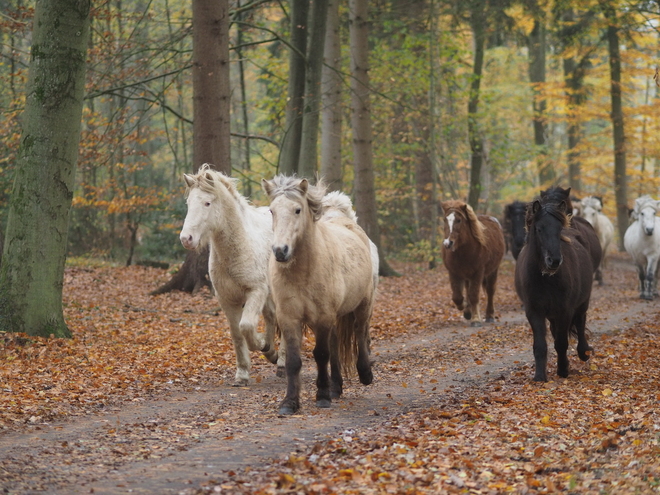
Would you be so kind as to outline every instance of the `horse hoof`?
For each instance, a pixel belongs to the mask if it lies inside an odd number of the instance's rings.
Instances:
[[[650,301],[654,299],[653,295],[651,295],[644,293],[645,294],[641,294],[640,297],[641,299],[648,300]]]
[[[232,384],[233,387],[247,387],[249,384],[249,379],[235,379],[233,383]]]
[[[276,375],[277,377],[282,378],[286,376],[285,368],[282,366],[278,366],[277,368]]]
[[[316,401],[316,404],[318,408],[330,408],[331,406],[331,400],[329,399],[320,399]]]
[[[288,404],[281,404],[279,410],[279,414],[282,415],[292,415],[296,413],[300,407]]]
[[[471,311],[468,311],[466,310],[463,315],[466,320],[470,320],[472,319],[472,315]]]
[[[266,347],[261,351],[264,356],[269,362],[276,365],[279,357],[278,351],[275,349],[270,349],[268,345],[266,345]]]
[[[547,382],[547,378],[546,374],[542,373],[539,373],[535,374],[533,381],[538,382]]]
[[[363,371],[358,370],[358,374],[360,379],[360,382],[365,385],[370,385],[373,381],[373,373],[371,369],[367,369],[369,370]]]
[[[496,320],[492,317],[487,317],[485,320],[486,323],[494,323],[495,321]]]
[[[482,326],[482,322],[480,321],[472,321],[471,323],[471,327],[480,327]]]
[[[578,348],[578,354],[579,358],[583,361],[588,361],[592,352],[593,352],[593,348],[589,345],[584,351],[580,351]]]
[[[341,396],[343,392],[341,388],[337,390],[335,389],[331,389],[331,399],[339,399]]]

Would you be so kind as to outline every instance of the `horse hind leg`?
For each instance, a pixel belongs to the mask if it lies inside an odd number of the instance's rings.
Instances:
[[[479,306],[479,300],[481,284],[474,281],[470,281],[466,284],[467,304],[464,314],[464,318],[470,321],[472,327],[480,327],[482,324]]]
[[[589,360],[590,354],[594,349],[588,343],[586,327],[586,311],[578,311],[573,319],[573,323],[576,332],[578,341],[577,350],[579,358],[583,361]]]
[[[357,355],[356,366],[360,382],[365,385],[370,385],[373,381],[373,376],[372,363],[370,353],[370,348],[371,340],[369,330],[372,311],[371,303],[367,303],[358,307],[353,313],[354,317],[353,332],[353,337],[357,345]]]
[[[335,329],[325,328],[318,328],[315,332],[316,343],[314,348],[313,353],[317,366],[317,382],[316,405],[320,408],[327,408],[331,407],[331,401],[330,378],[328,374],[328,365],[331,355],[330,342]]]
[[[341,367],[340,352],[337,331],[333,331],[330,336],[330,367],[331,371],[330,378],[330,393],[331,399],[336,399],[340,398],[343,392],[343,379],[341,371]]]
[[[496,284],[498,276],[498,272],[497,269],[494,273],[484,279],[483,289],[486,293],[487,297],[487,305],[485,319],[486,323],[491,323],[495,321],[494,318],[494,296],[496,288]]]

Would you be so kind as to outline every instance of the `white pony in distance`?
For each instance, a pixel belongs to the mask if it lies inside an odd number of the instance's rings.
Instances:
[[[640,298],[652,300],[656,294],[658,265],[660,258],[660,217],[656,216],[660,206],[660,201],[652,199],[649,195],[645,195],[637,199],[631,216],[634,221],[628,228],[624,237],[624,247],[631,256],[638,270],[640,285]]]
[[[602,202],[598,197],[592,196],[587,196],[581,200],[580,214],[584,218],[592,225],[598,237],[602,250],[602,261],[597,269],[595,277],[598,282],[602,285],[602,269],[605,265],[606,255],[607,250],[614,237],[614,227],[609,218],[602,213]]]
[[[257,208],[238,192],[235,180],[210,168],[209,164],[203,164],[195,175],[184,174],[187,190],[188,211],[179,237],[185,248],[193,250],[210,243],[209,275],[221,307],[228,320],[237,362],[234,386],[248,386],[251,365],[250,351],[261,351],[269,361],[278,365],[278,376],[284,376],[285,355],[281,351],[279,357],[274,342],[276,330],[275,309],[268,281],[268,266],[273,238],[272,217],[267,207]],[[265,335],[257,331],[260,313],[265,318]]]

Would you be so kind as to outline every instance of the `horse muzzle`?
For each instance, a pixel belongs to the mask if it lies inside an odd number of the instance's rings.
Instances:
[[[654,233],[654,228],[652,227],[650,228],[644,228],[644,231],[645,235],[650,236],[652,236]]]
[[[284,263],[289,261],[291,257],[291,252],[287,244],[283,246],[273,246],[272,250],[273,250],[274,255],[277,262]]]
[[[443,245],[445,248],[453,251],[454,243],[451,239],[446,239],[443,241]]]
[[[198,242],[195,242],[195,241],[192,235],[187,235],[181,234],[180,236],[180,240],[185,249],[192,250],[193,250],[197,248]]]
[[[561,265],[563,260],[563,257],[555,258],[551,256],[546,255],[544,259],[545,266],[546,270],[544,272],[550,275],[554,275]]]

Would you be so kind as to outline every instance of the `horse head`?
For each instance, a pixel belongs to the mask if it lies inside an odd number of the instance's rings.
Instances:
[[[289,177],[278,175],[270,181],[262,179],[262,187],[271,199],[270,209],[273,219],[273,231],[274,235],[272,249],[277,262],[286,263],[292,260],[296,246],[309,230],[311,225],[322,217],[323,209],[322,200],[326,189],[322,182],[312,187],[306,178]]]
[[[526,237],[525,225],[526,207],[525,203],[519,201],[515,201],[505,207],[505,223],[507,226],[507,230],[511,237],[511,250],[514,257],[516,259],[525,243]]]
[[[541,258],[542,266],[541,270],[544,274],[551,275],[555,274],[562,264],[563,258],[561,251],[561,241],[568,240],[562,233],[563,229],[568,226],[568,204],[563,200],[558,203],[547,202],[547,197],[541,200],[535,200],[527,213],[527,223],[529,231],[529,244],[535,246]]]
[[[218,213],[219,195],[224,184],[225,189],[232,189],[238,194],[231,179],[220,172],[213,170],[209,164],[203,164],[195,175],[184,174],[184,181],[186,185],[186,201],[188,209],[180,237],[182,245],[187,249],[196,249],[208,243],[211,229],[221,216]]]
[[[639,222],[641,228],[645,235],[652,236],[655,228],[655,217],[660,207],[660,201],[652,199],[649,195],[645,195],[636,199],[635,204],[630,216],[634,220]]]
[[[471,206],[459,200],[451,200],[440,203],[444,214],[444,228],[445,238],[443,241],[443,246],[450,251],[455,251],[467,236],[474,237],[481,245],[485,244],[484,227],[482,223],[478,220],[477,216]]]

